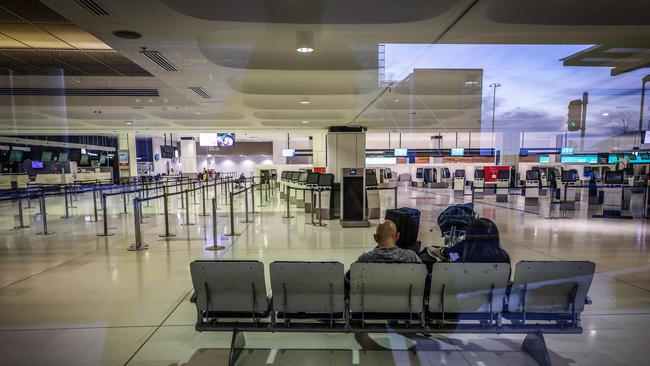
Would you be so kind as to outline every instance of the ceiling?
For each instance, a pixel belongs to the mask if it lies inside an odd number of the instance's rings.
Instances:
[[[386,83],[379,77],[381,43],[603,44],[647,52],[650,44],[650,3],[642,1],[566,0],[406,0],[398,2],[386,0],[324,0],[302,1],[270,0],[241,0],[234,2],[208,0],[153,0],[137,2],[129,0],[0,0],[0,95],[0,133],[108,132],[126,130],[142,132],[189,132],[217,130],[283,132],[319,129],[334,125],[366,125],[370,130],[414,132],[469,131],[480,130],[483,70],[417,69],[400,82]],[[122,39],[113,33],[124,29],[142,34],[140,39]],[[313,53],[298,53],[295,48],[305,44],[315,49]],[[609,61],[597,66],[617,67]]]

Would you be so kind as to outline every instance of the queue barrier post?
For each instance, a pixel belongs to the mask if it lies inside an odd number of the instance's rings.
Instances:
[[[106,193],[102,193],[101,199],[102,204],[103,216],[103,233],[97,234],[98,236],[103,237],[111,236],[114,234],[108,232],[108,224],[107,203],[107,197]]]
[[[180,226],[190,226],[194,225],[194,223],[190,223],[189,214],[190,209],[189,200],[189,183],[188,186],[188,190],[184,190],[186,204],[185,207],[185,222]]]
[[[233,192],[230,192],[230,233],[224,234],[227,236],[238,236],[241,235],[235,232],[234,214],[233,197]]]
[[[28,225],[24,225],[23,208],[22,199],[19,192],[18,197],[18,211],[19,225],[13,228],[17,230],[27,228],[31,227]],[[28,198],[29,200],[29,196],[28,194]]]
[[[326,227],[328,225],[322,223],[322,218],[323,214],[322,207],[322,201],[321,196],[322,188],[319,187],[318,190],[318,203],[319,217],[319,221],[318,226],[322,227]]]
[[[217,205],[217,197],[215,196],[212,200],[212,245],[205,247],[206,250],[210,250],[212,251],[225,249],[225,247],[218,245],[218,234],[217,217],[216,213]]]
[[[398,188],[396,185],[394,188],[394,209],[397,209],[398,205],[397,201],[398,195]]]
[[[134,233],[135,239],[135,243],[130,245],[127,249],[129,251],[137,251],[146,250],[149,248],[148,244],[142,242],[141,223],[141,218],[142,214],[141,207],[141,201],[138,197],[134,197],[133,201],[134,215],[134,227],[135,231]]]
[[[95,184],[94,183],[92,192],[93,194],[93,206],[94,218],[94,222],[98,222],[98,218],[97,201],[97,185]]]
[[[66,219],[71,217],[69,213],[69,205],[68,190],[68,186],[66,185],[62,188],[64,188],[64,197],[65,211],[65,215],[60,218],[65,219]]]
[[[55,233],[53,232],[48,232],[47,218],[46,205],[45,194],[45,190],[41,188],[40,203],[40,210],[42,223],[43,227],[43,231],[42,232],[38,232],[37,235],[50,235]]]
[[[248,188],[245,188],[244,190],[244,194],[245,212],[245,219],[240,222],[243,223],[252,223],[253,221],[249,219],[249,215],[248,210],[249,209],[248,202]]]
[[[286,186],[286,215],[282,217],[285,218],[292,218],[294,217],[290,215],[290,189],[291,189],[287,184]]]
[[[206,217],[204,216],[208,216],[206,212],[206,188],[207,186],[201,183],[201,188],[202,208],[202,214],[199,214],[199,216]]]

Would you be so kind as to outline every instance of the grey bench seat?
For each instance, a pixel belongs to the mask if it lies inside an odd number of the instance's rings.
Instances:
[[[375,333],[380,332],[421,333],[526,334],[522,348],[542,365],[551,365],[543,334],[581,334],[580,314],[589,300],[587,295],[596,267],[592,262],[565,261],[543,262],[523,261],[516,264],[513,285],[509,287],[510,265],[494,263],[438,263],[433,266],[429,292],[424,293],[428,274],[423,264],[357,263],[351,265],[349,301],[345,302],[343,264],[336,262],[273,262],[270,266],[270,279],[273,296],[267,296],[263,263],[256,261],[215,261],[194,261],[190,266],[195,293],[194,300],[197,310],[196,331],[231,331],[233,335],[231,347],[230,364],[234,364],[245,345],[244,332],[276,332]],[[398,323],[395,319],[407,320]]]

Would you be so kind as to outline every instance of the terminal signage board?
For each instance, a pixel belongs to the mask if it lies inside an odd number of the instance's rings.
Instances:
[[[119,150],[118,152],[119,172],[119,176],[122,177],[129,177],[130,175],[129,162],[129,151],[127,150]]]
[[[572,147],[563,147],[561,150],[561,155],[573,155],[574,151],[574,148]]]

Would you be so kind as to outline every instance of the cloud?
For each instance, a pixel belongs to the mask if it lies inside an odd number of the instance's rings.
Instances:
[[[502,130],[531,131],[561,131],[564,127],[566,123],[566,117],[551,114],[545,111],[533,109],[515,108],[498,114],[495,119],[495,130]]]

